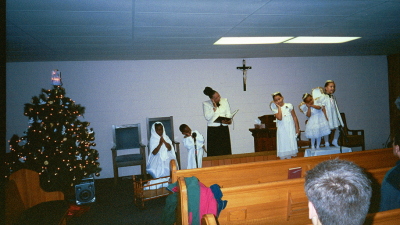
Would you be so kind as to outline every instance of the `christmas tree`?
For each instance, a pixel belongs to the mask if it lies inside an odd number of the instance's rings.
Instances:
[[[59,190],[63,191],[78,183],[83,179],[94,175],[99,176],[100,169],[98,160],[99,155],[97,150],[90,148],[96,145],[93,141],[95,140],[93,128],[88,128],[90,123],[77,119],[84,114],[85,108],[65,96],[65,89],[61,87],[60,79],[56,84],[53,79],[53,90],[48,90],[42,89],[42,93],[38,96],[33,97],[31,103],[25,104],[24,111],[24,115],[29,118],[28,129],[24,132],[24,136],[13,135],[9,142],[11,151],[6,162],[7,175],[22,168],[30,169],[38,172],[40,176],[42,188],[47,191],[52,191]]]

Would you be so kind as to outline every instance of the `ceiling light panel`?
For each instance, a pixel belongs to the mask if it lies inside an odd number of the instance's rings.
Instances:
[[[272,44],[281,43],[294,37],[223,37],[218,40],[218,41],[213,44],[216,45],[241,45],[260,44]]]
[[[312,44],[316,44],[337,43],[342,43],[352,41],[360,38],[362,37],[314,37],[300,36],[284,42],[285,43],[298,43],[305,44],[309,43]]]

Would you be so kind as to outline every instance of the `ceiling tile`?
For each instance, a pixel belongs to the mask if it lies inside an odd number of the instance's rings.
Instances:
[[[51,25],[56,26],[58,25],[67,26],[79,25],[84,26],[91,25],[114,26],[124,26],[132,24],[132,17],[131,12],[96,12],[62,11],[16,11],[11,13],[7,13],[6,20],[18,26],[21,25],[29,25],[33,26],[40,25]]]
[[[248,14],[252,13],[257,10],[268,2],[264,0],[245,0],[247,1],[239,0],[217,0],[219,1],[211,0],[192,1],[182,0],[165,1],[153,0],[136,0],[134,6],[135,12],[140,13],[158,12],[173,13],[180,13],[203,14]]]
[[[147,27],[151,26],[158,27],[174,27],[172,26],[181,27],[231,27],[238,24],[247,17],[245,15],[229,14],[198,14],[176,13],[136,13],[135,16],[135,20],[134,27]]]
[[[127,60],[176,59],[228,58],[321,56],[334,55],[384,55],[400,53],[400,15],[400,2],[396,0],[265,0],[223,0],[219,1],[205,0],[190,1],[186,0],[170,0],[166,1],[152,0],[43,0],[39,1],[25,0],[8,0],[6,11],[6,57],[8,62],[23,61],[88,60]],[[361,36],[361,39],[343,44],[311,44],[305,45],[293,44],[217,46],[212,44],[224,36]]]
[[[42,10],[51,11],[113,11],[125,11],[132,12],[132,0],[112,0],[114,1],[106,0],[70,0],[66,1],[62,0],[42,0],[38,1],[26,0],[8,0],[6,6],[8,12],[15,11],[44,11]]]
[[[382,3],[381,1],[373,1],[369,0],[365,1],[359,0],[348,0],[344,1],[332,0],[315,1],[309,0],[302,1],[296,0],[273,0],[258,10],[255,14],[281,15],[285,15],[320,16],[348,16],[361,11]]]

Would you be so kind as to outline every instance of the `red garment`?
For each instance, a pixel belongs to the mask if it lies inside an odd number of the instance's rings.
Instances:
[[[201,224],[201,218],[206,214],[214,214],[214,216],[216,216],[218,207],[217,202],[212,191],[209,187],[206,187],[203,183],[199,182],[200,192],[200,200],[199,215],[200,223],[198,224]]]

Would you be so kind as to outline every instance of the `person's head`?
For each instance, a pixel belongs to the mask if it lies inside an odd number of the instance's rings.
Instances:
[[[180,132],[181,131],[184,136],[190,136],[191,134],[191,130],[189,126],[185,124],[181,124],[179,128]]]
[[[272,96],[273,100],[276,105],[283,106],[284,102],[284,99],[281,93],[280,92],[276,92],[272,94]]]
[[[335,91],[335,82],[332,80],[327,80],[325,83],[324,88],[324,92],[327,94],[333,94]]]
[[[312,96],[313,95],[311,95],[307,93],[306,93],[302,96],[302,101],[303,99],[304,103],[312,105],[314,104],[314,100]]]
[[[212,100],[216,103],[219,104],[220,99],[221,97],[219,93],[211,88],[212,87],[205,87],[204,91],[202,92],[206,95]]]
[[[155,123],[155,130],[156,132],[159,136],[163,136],[163,129],[164,131],[163,126],[161,123]]]
[[[397,130],[396,128],[395,135],[394,133],[392,144],[393,142],[393,153],[396,157],[400,158],[400,128],[398,128]]]
[[[307,172],[305,179],[305,191],[309,201],[310,219],[316,216],[323,225],[339,224],[356,225],[362,225],[368,212],[372,190],[371,186],[371,182],[367,177],[362,168],[352,162],[337,159],[322,162]],[[316,211],[316,215],[312,214]]]

